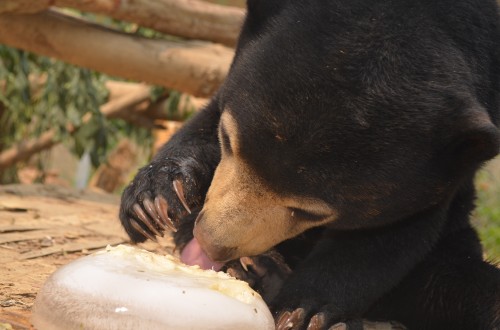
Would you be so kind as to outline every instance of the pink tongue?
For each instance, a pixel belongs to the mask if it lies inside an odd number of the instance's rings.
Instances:
[[[193,238],[184,248],[181,252],[181,261],[188,265],[197,265],[201,267],[199,268],[206,269],[212,269],[217,271],[222,268],[223,264],[215,262],[209,259],[209,258],[206,254],[202,249],[196,238]]]

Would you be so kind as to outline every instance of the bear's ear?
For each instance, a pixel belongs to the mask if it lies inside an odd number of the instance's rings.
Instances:
[[[459,164],[473,166],[495,157],[500,151],[500,131],[493,123],[486,110],[481,107],[475,107],[466,110],[460,114],[458,119],[454,122],[454,137],[449,149],[452,155],[453,161],[459,162]]]

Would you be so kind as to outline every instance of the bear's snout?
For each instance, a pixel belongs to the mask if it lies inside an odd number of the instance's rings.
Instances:
[[[200,224],[204,221],[204,212],[200,212],[196,220],[195,225],[193,232],[194,236],[207,256],[213,261],[216,262],[224,263],[235,258],[237,248],[233,247],[229,247],[218,244],[211,239],[210,233],[205,230]]]

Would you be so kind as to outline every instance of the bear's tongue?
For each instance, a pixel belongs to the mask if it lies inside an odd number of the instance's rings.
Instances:
[[[180,258],[182,262],[188,265],[197,265],[203,269],[212,269],[216,271],[220,270],[224,264],[219,263],[212,261],[202,249],[196,238],[193,238],[184,248],[181,252]]]

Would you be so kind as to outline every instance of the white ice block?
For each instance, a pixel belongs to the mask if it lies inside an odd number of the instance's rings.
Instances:
[[[260,295],[251,289],[246,282],[237,280],[224,273],[210,270],[202,270],[195,266],[187,266],[170,256],[161,256],[125,245],[119,245],[76,260],[62,267],[50,276],[38,294],[35,303],[32,321],[37,330],[110,329],[174,329],[178,330],[191,329],[215,329],[219,330],[232,329],[274,329],[273,317]]]

